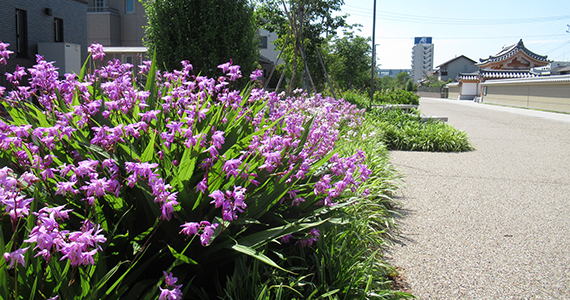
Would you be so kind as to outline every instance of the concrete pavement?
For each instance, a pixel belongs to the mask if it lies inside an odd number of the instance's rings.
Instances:
[[[389,262],[396,267],[414,295],[421,299],[570,299],[570,115],[501,107],[455,100],[421,98],[419,107],[425,115],[448,116],[451,125],[466,132],[476,150],[463,153],[439,153],[391,151],[392,163],[406,176],[401,198],[400,239],[387,253]]]

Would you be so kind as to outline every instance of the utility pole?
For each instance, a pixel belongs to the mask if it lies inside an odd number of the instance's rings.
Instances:
[[[373,98],[374,92],[375,68],[375,33],[376,13],[376,0],[374,0],[373,9],[373,16],[372,37],[372,54],[371,73],[371,77],[370,98],[370,108],[372,105]]]

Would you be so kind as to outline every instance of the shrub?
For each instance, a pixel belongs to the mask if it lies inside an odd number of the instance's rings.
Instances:
[[[426,122],[422,122],[420,113],[417,111],[411,113],[407,113],[400,110],[375,110],[373,114],[377,119],[378,126],[383,133],[383,139],[389,149],[394,150],[424,151],[447,152],[459,152],[472,150],[472,147],[468,141],[467,135],[462,131],[455,129],[451,125],[435,120],[430,120]],[[370,113],[367,118],[373,118]]]
[[[345,91],[341,95],[344,100],[355,105],[359,108],[361,109],[368,108],[370,105],[370,97],[361,92],[357,91]]]
[[[412,92],[399,89],[389,90],[378,91],[374,93],[374,104],[404,104],[419,105],[419,96]]]
[[[14,88],[6,96],[1,88],[0,95],[10,117],[0,122],[0,160],[4,168],[0,169],[0,202],[5,212],[0,224],[0,248],[6,262],[0,265],[0,297],[5,298],[47,298],[52,297],[94,299],[142,298],[179,299],[183,297],[206,298],[223,285],[231,274],[250,268],[241,264],[249,257],[285,273],[295,272],[278,265],[279,254],[296,245],[276,242],[285,237],[308,247],[317,240],[316,227],[328,224],[333,213],[346,205],[343,193],[357,190],[370,174],[363,151],[348,155],[336,154],[335,143],[351,129],[360,126],[362,112],[346,102],[298,93],[289,99],[251,87],[241,92],[231,89],[233,81],[242,76],[239,67],[228,63],[218,66],[226,75],[217,80],[192,74],[192,66],[185,60],[181,71],[158,72],[154,64],[146,62],[141,67],[147,83],[134,82],[131,65],[113,61],[89,74],[67,74],[60,80],[56,69],[39,56],[36,65],[27,71],[22,69],[7,75]],[[93,59],[103,58],[102,46],[92,45]],[[30,75],[29,86],[21,86],[21,77]],[[7,52],[0,51],[0,57],[8,57]],[[254,72],[253,79],[261,74]]]

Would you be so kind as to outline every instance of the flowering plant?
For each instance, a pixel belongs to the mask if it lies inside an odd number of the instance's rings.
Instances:
[[[181,70],[160,73],[151,62],[143,62],[140,74],[133,74],[131,65],[114,60],[88,74],[59,74],[54,66],[38,55],[36,65],[29,69],[19,68],[6,76],[12,85],[11,91],[0,89],[1,100],[9,115],[0,122],[0,204],[5,213],[0,223],[0,249],[5,259],[0,266],[0,296],[4,298],[73,297],[92,299],[148,296],[163,299],[180,299],[184,293],[209,289],[213,280],[224,279],[236,257],[246,255],[280,269],[268,248],[311,246],[321,233],[315,228],[325,222],[331,211],[346,204],[341,198],[344,191],[354,191],[370,174],[363,151],[344,157],[335,152],[335,142],[342,137],[345,130],[359,126],[361,112],[348,103],[316,95],[310,97],[299,90],[292,98],[251,87],[240,92],[232,89],[233,82],[242,76],[239,66],[231,62],[218,66],[227,75],[216,79],[194,75],[192,64],[183,60]],[[103,47],[92,45],[92,59],[103,59]],[[144,85],[134,79],[135,75],[146,76]],[[3,45],[0,57],[7,58],[9,54]],[[250,76],[254,81],[261,74],[257,71]],[[22,84],[26,75],[30,85]]]

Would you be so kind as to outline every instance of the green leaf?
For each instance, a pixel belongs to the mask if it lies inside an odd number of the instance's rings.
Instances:
[[[179,166],[179,170],[177,175],[173,181],[173,186],[178,189],[184,189],[184,183],[189,180],[192,176],[194,172],[195,166],[197,161],[197,157],[192,157],[192,148],[187,148],[184,152]]]
[[[187,264],[194,264],[194,265],[198,264],[198,263],[190,258],[183,254],[178,253],[176,250],[169,245],[168,246],[168,247],[173,256],[178,260],[179,260]]]
[[[91,57],[91,52],[85,61],[82,67],[78,76],[78,80],[79,82],[83,82],[87,68],[87,63],[88,65],[89,60]]]
[[[147,146],[142,154],[140,159],[142,163],[143,162],[147,162],[152,160],[154,153],[154,147],[155,143],[156,131],[153,131],[151,137],[151,138]]]
[[[84,299],[96,299],[97,293],[109,280],[117,271],[121,265],[122,265],[129,262],[130,261],[124,261],[120,262],[102,277],[97,283],[92,290],[91,294],[90,294]]]
[[[303,222],[292,223],[258,232],[241,238],[237,241],[239,244],[251,247],[255,249],[283,236],[294,233],[304,231],[304,230],[318,226],[326,222],[327,219],[308,223]]]
[[[248,255],[261,261],[269,265],[279,269],[286,272],[297,275],[295,273],[287,270],[281,267],[268,257],[264,255],[264,254],[249,247],[237,244],[230,246],[230,248],[241,253]]]
[[[325,298],[333,295],[340,291],[340,289],[336,289],[334,290],[321,295],[318,299],[323,299]]]
[[[147,101],[151,110],[155,108],[156,100],[156,87],[155,80],[157,69],[156,62],[157,64],[156,55],[156,50],[155,48],[153,55],[151,66],[150,66],[145,86],[145,90],[150,92],[150,95]]]

